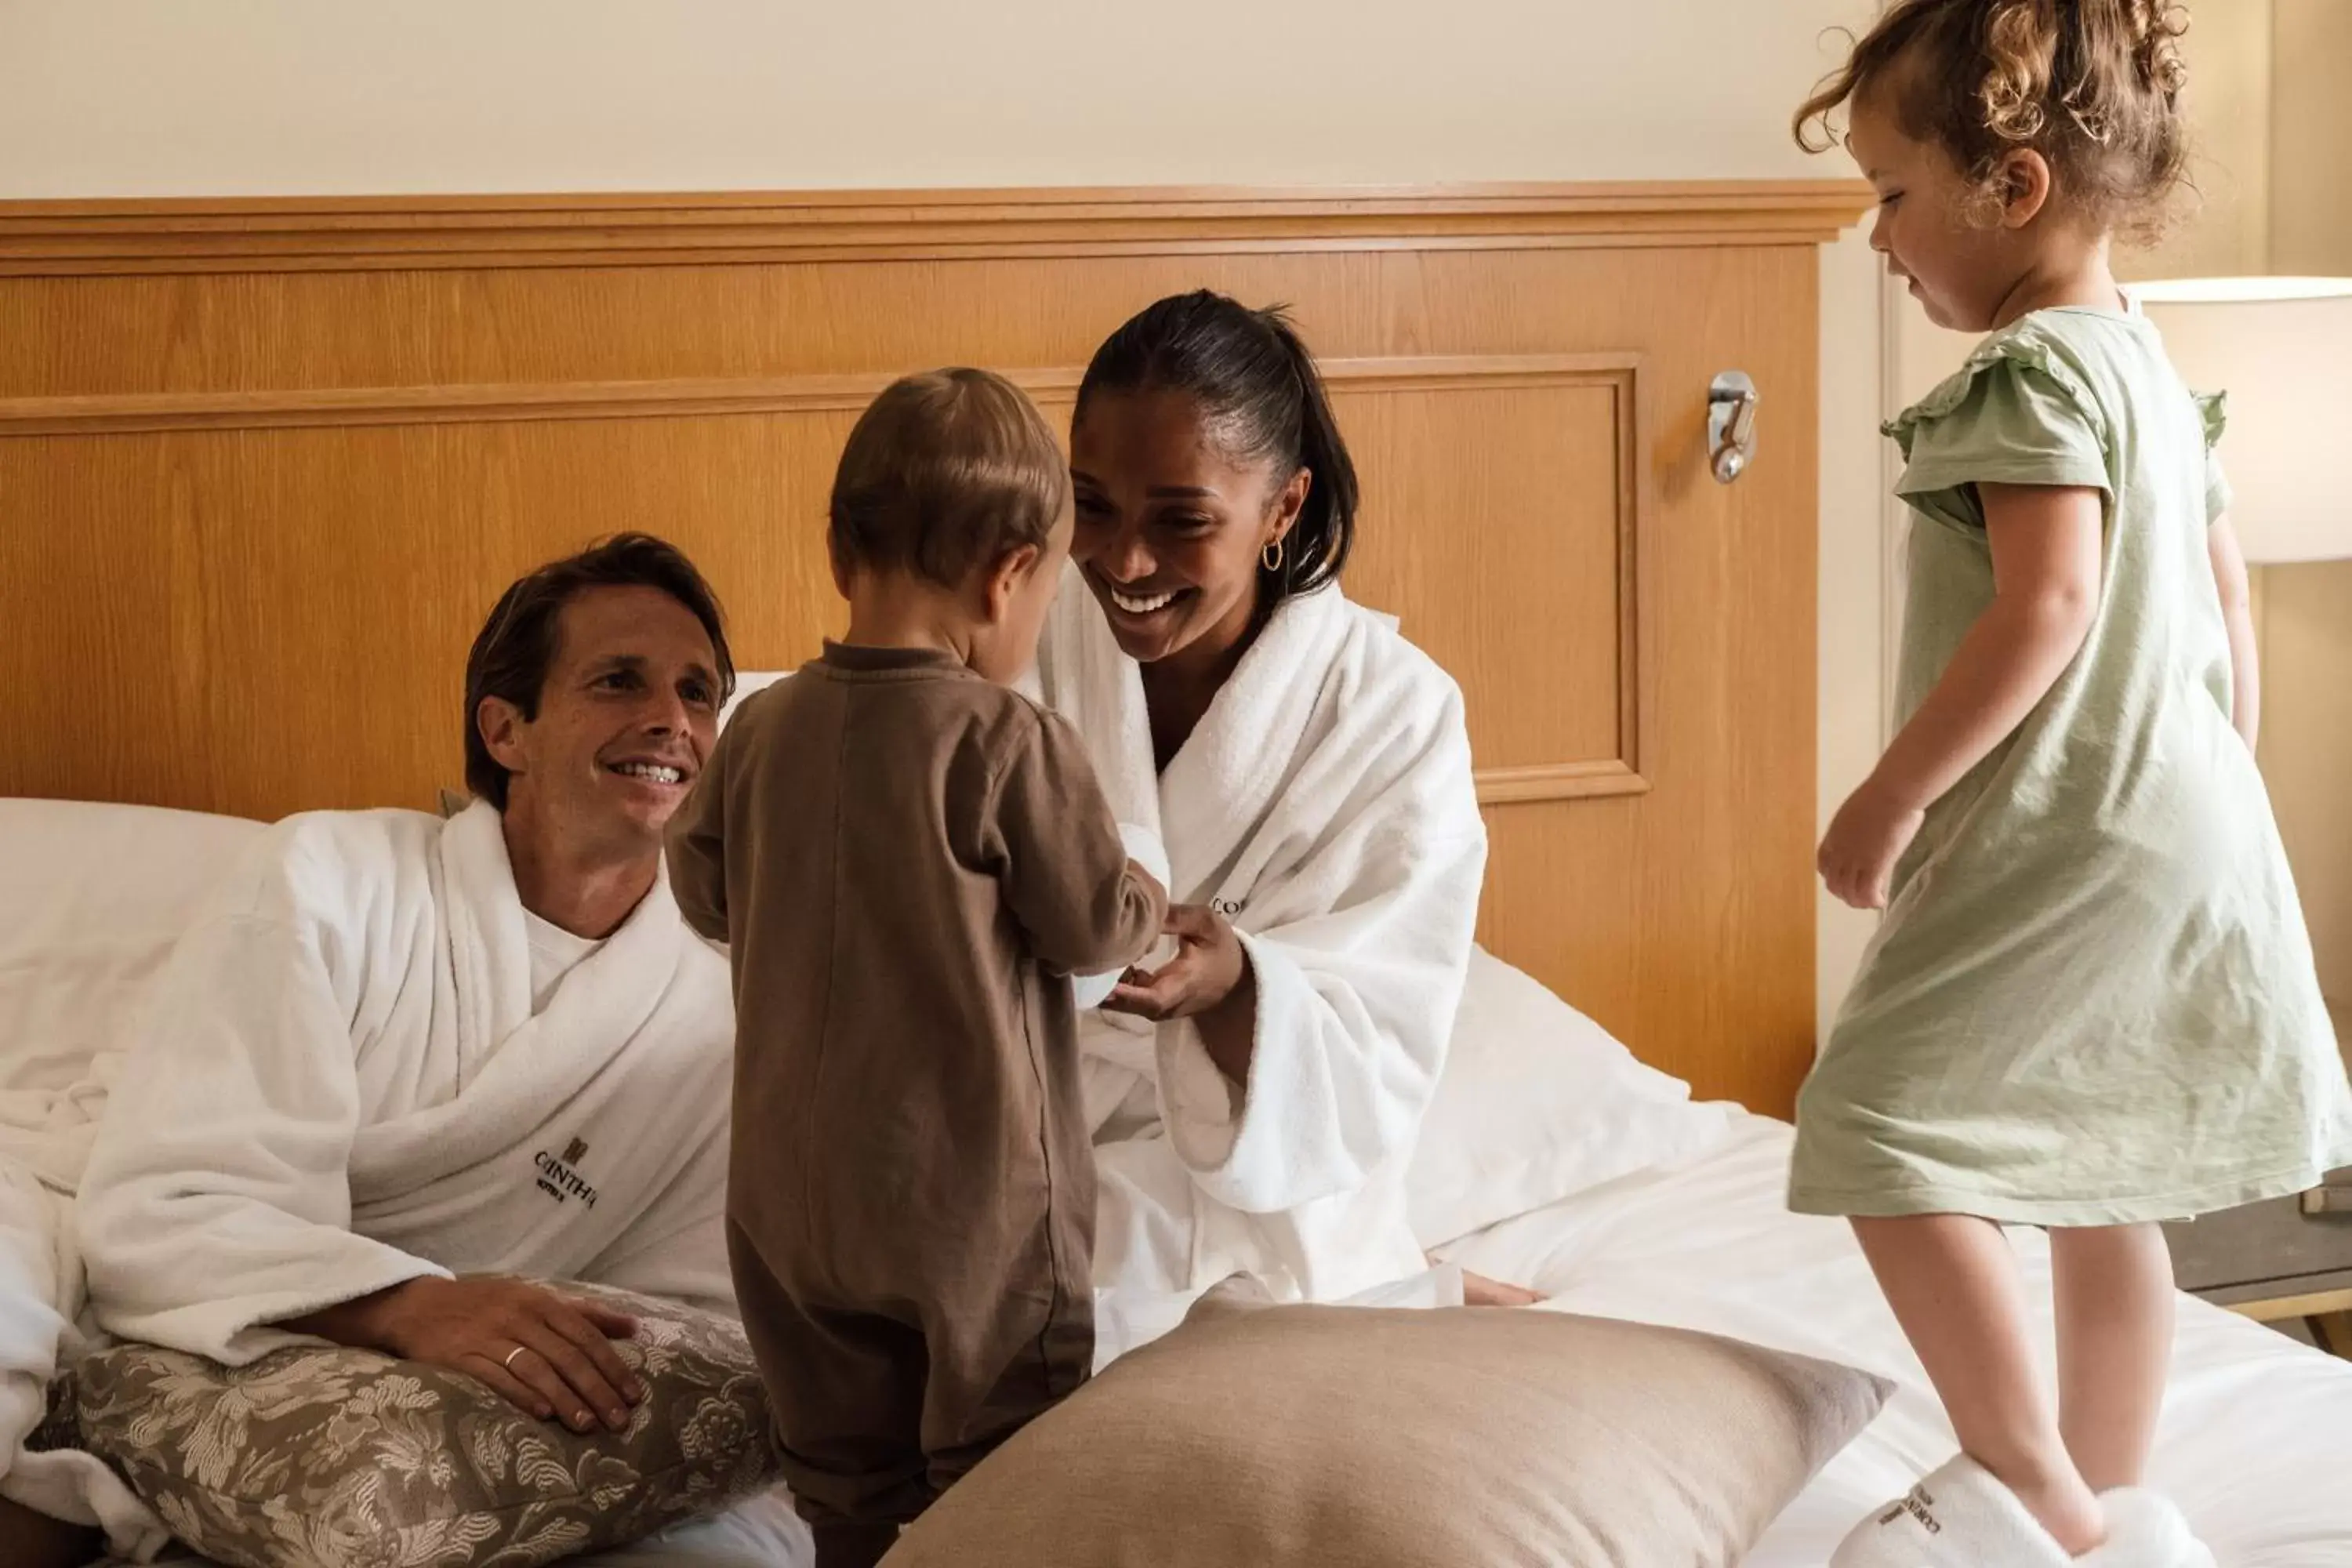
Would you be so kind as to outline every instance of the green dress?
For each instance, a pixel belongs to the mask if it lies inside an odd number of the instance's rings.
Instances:
[[[2155,326],[2138,314],[2063,308],[2033,312],[1979,344],[1962,371],[1885,427],[1907,459],[1897,490],[1914,509],[1898,707],[1907,721],[1995,592],[1977,482],[2096,488],[2105,495],[2101,604],[2080,653],[2021,726],[1927,812],[1923,828],[1896,868],[1888,910],[1800,1100],[1790,1203],[1798,1212],[1874,1216],[1958,1212],[2008,1223],[2065,1226],[2176,1219],[2305,1189],[2352,1157],[2352,1101],[2266,793],[2252,754],[2231,726],[2231,659],[2205,533],[2229,497],[2210,449],[2222,425],[2220,399],[2193,398],[2168,363]]]

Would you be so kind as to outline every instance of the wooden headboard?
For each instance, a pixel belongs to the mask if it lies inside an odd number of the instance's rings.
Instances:
[[[1287,301],[1326,363],[1368,498],[1349,594],[1390,611],[1463,682],[1494,844],[1480,936],[1704,1094],[1784,1112],[1812,1051],[1816,492],[1816,246],[1858,217],[1867,195],[1844,183],[1318,191],[1150,190],[0,205],[0,794],[135,801],[265,816],[309,807],[427,804],[459,778],[463,654],[495,593],[528,566],[624,527],[661,532],[694,554],[725,597],[745,668],[790,667],[841,620],[822,561],[822,514],[835,454],[859,406],[894,374],[950,362],[1007,368],[1058,413],[1100,338],[1150,299],[1205,284],[1255,303]],[[1713,481],[1702,451],[1708,379],[1738,367],[1762,389],[1761,449],[1736,485]]]

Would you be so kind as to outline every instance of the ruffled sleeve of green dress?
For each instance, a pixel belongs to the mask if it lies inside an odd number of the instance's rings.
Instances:
[[[2227,392],[2210,394],[2192,394],[2203,424],[2206,449],[2206,509],[2209,526],[2225,514],[2232,503],[2232,492],[2216,448],[2227,427]]]
[[[2097,489],[2113,500],[2114,487],[2106,420],[2092,393],[2029,321],[1980,344],[1958,372],[1883,428],[1900,447],[1906,461],[1895,492],[1923,514],[1964,531],[1982,533],[1985,517],[1974,486],[1984,483]]]

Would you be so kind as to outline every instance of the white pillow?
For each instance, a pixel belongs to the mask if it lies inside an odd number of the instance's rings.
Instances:
[[[0,1096],[59,1093],[78,1082],[99,1054],[126,1048],[146,984],[230,863],[265,827],[259,823],[239,818],[132,805],[0,798],[0,867],[5,868],[8,894],[0,903]]]
[[[1688,1161],[1716,1145],[1727,1132],[1736,1107],[1691,1103],[1687,1085],[1639,1061],[1622,1044],[1529,976],[1475,947],[1448,1056],[1407,1173],[1407,1196],[1416,1238],[1433,1248],[1621,1176]]]
[[[718,727],[722,731],[745,700],[753,694],[790,676],[793,672],[787,670],[739,670],[736,675],[736,684],[727,702],[722,708],[718,720]]]

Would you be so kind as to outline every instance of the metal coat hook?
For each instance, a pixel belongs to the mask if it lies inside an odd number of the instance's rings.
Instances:
[[[1754,454],[1759,395],[1751,378],[1744,372],[1731,370],[1717,374],[1709,385],[1707,429],[1710,468],[1717,481],[1728,485],[1744,472]]]

